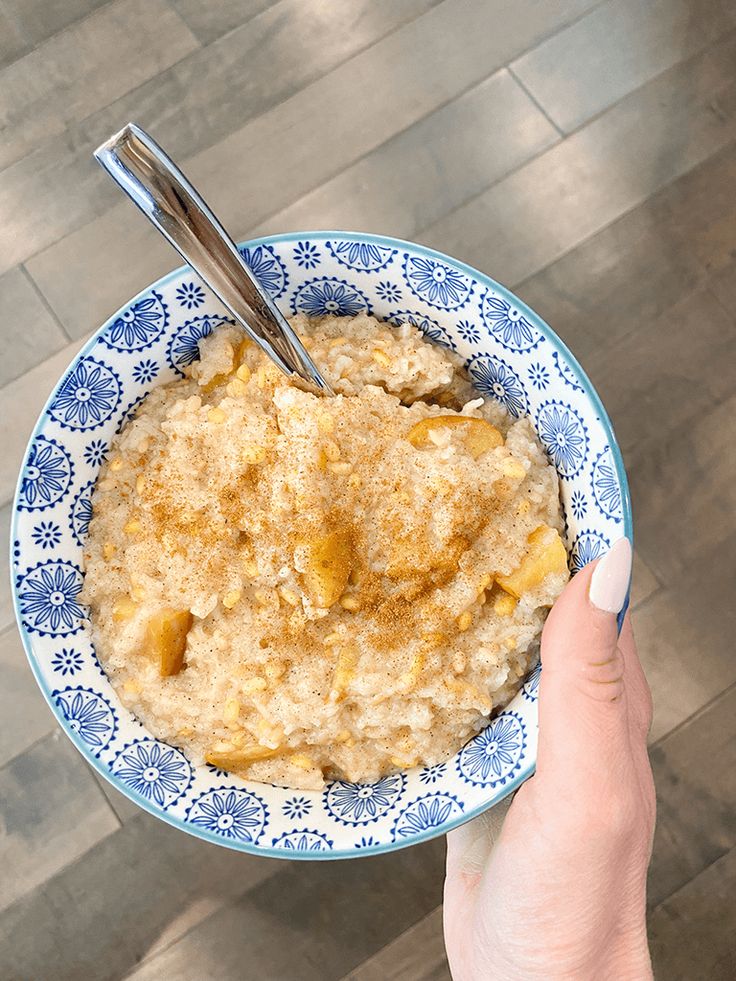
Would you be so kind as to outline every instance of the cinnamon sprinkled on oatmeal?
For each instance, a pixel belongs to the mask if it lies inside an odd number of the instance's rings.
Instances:
[[[508,702],[536,656],[543,619],[568,578],[556,477],[528,421],[512,419],[499,404],[482,402],[452,352],[427,342],[411,324],[390,330],[368,317],[295,319],[294,324],[337,394],[330,400],[303,391],[284,378],[236,328],[224,327],[200,342],[200,357],[183,378],[153,390],[117,438],[94,494],[83,596],[90,607],[98,655],[119,695],[157,737],[182,745],[196,763],[210,758],[240,776],[307,789],[321,787],[326,777],[370,781],[400,766],[437,763],[454,752],[483,725],[489,711]]]

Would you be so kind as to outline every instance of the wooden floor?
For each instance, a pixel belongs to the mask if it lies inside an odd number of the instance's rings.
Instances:
[[[729,981],[736,977],[736,606],[733,602],[736,532],[736,5],[731,0],[4,0],[0,0],[0,319],[4,351],[0,364],[0,526],[6,531],[17,468],[37,410],[83,339],[120,304],[177,262],[91,159],[92,148],[131,118],[148,127],[179,160],[236,234],[314,227],[360,228],[414,238],[467,260],[514,288],[552,324],[584,362],[613,417],[630,472],[636,523],[635,626],[656,705],[651,751],[659,795],[659,819],[650,879],[650,936],[659,979]],[[374,859],[304,866],[240,855],[199,842],[152,819],[100,782],[55,727],[26,665],[3,581],[0,602],[0,972],[3,981],[273,979],[382,981],[448,978],[441,937],[442,840]]]

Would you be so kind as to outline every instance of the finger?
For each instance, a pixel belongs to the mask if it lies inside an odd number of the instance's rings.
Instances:
[[[629,709],[629,714],[633,731],[640,738],[646,739],[651,727],[653,710],[651,693],[637,651],[630,614],[626,614],[619,640],[619,648],[622,654],[624,663],[624,681]]]
[[[543,782],[547,770],[556,782],[562,771],[585,781],[602,768],[606,769],[622,755],[629,729],[624,683],[624,658],[617,646],[618,635],[616,615],[624,604],[631,572],[631,548],[627,539],[620,539],[603,558],[583,569],[567,586],[549,615],[542,635],[542,667],[539,708],[540,742],[537,773]]]

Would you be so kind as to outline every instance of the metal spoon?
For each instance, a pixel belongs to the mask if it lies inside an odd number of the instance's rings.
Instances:
[[[203,199],[172,160],[146,132],[132,122],[95,149],[95,158],[219,298],[249,335],[287,376],[298,376],[313,390],[326,394],[334,394],[292,328],[250,271],[227,232]]]

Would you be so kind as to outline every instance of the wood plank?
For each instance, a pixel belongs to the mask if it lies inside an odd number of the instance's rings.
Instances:
[[[730,147],[715,156],[708,164],[694,169],[680,180],[661,205],[667,208],[670,223],[675,227],[679,226],[683,238],[695,259],[711,274],[729,265],[734,259],[734,228],[736,224],[736,153]],[[713,99],[711,111],[715,118],[725,121],[732,108],[726,93]]]
[[[13,623],[0,634],[0,716],[2,723],[0,730],[0,767],[30,748],[33,744],[56,728],[56,723],[32,675],[17,629]]]
[[[732,262],[717,272],[710,281],[711,290],[721,303],[728,314],[735,323],[736,321],[736,257]]]
[[[697,978],[712,981],[732,981],[736,974],[736,905],[733,900],[736,889],[736,849],[732,849],[654,911],[649,919],[650,945],[656,977],[673,981],[692,981]]]
[[[4,328],[3,357],[0,363],[0,387],[19,376],[42,360],[68,344],[69,339],[47,307],[29,277],[23,270],[16,268],[0,277],[0,323]]]
[[[555,260],[736,138],[736,35],[729,35],[726,40],[655,78],[561,143],[420,233],[420,239],[489,272],[503,282],[519,283]]]
[[[101,216],[27,261],[25,266],[70,337],[80,337],[95,330],[132,297],[181,263],[173,249],[151,225],[140,216],[129,201],[123,201]],[[212,200],[215,186],[198,180],[192,179],[237,239],[241,238],[227,220],[228,209],[217,208]],[[95,289],[78,289],[78,283],[87,281],[94,282]]]
[[[659,904],[736,846],[736,686],[732,686],[671,734],[651,748],[650,755],[657,791],[657,822],[648,887],[648,899],[651,907]]]
[[[541,44],[511,64],[511,69],[562,131],[570,132],[657,75],[700,51],[736,26],[736,15],[730,0],[639,0],[609,0],[572,25]]]
[[[733,516],[736,511],[736,487],[731,449],[736,438],[736,394],[710,412],[679,428],[663,439],[654,438],[640,445],[628,459],[628,471],[634,511],[637,517],[637,547],[642,557],[662,583],[668,586],[683,574],[699,555],[714,549],[725,541],[733,529]]]
[[[258,14],[272,6],[280,0],[220,0],[216,3],[204,3],[199,0],[171,0],[172,5],[203,45],[208,44],[251,19]]]
[[[635,549],[633,562],[631,607],[633,611],[648,599],[660,588],[660,584],[656,577]]]
[[[235,235],[241,238],[267,218],[330,178],[399,132],[499,69],[507,59],[589,8],[595,0],[570,0],[540,7],[537,0],[520,0],[511,7],[502,0],[447,0],[443,3],[373,45],[269,111],[245,123],[243,98],[232,107],[228,119],[232,135],[186,161],[186,171]],[[44,250],[29,261],[27,267],[72,337],[94,328],[129,297],[176,263],[165,245],[125,203]],[[189,104],[180,91],[167,94],[166,85],[157,89],[154,97],[136,105],[134,112],[182,161],[201,142],[199,130],[211,126],[209,119],[197,122],[197,107]],[[212,53],[282,7],[282,3],[206,49]],[[77,207],[82,208],[89,191],[79,183]],[[82,164],[69,163],[78,184],[81,180]],[[210,98],[232,100],[232,93],[210,92]],[[95,281],[95,290],[79,290],[81,281]],[[497,31],[499,12],[504,11],[504,32]],[[172,99],[180,108],[176,115],[171,112]],[[329,126],[314,125],[320,119],[329,119]],[[104,132],[111,132],[112,123],[107,119]],[[268,108],[261,98],[259,111]]]
[[[443,936],[442,907],[440,906],[348,974],[344,981],[452,981],[445,952]]]
[[[29,437],[38,416],[53,388],[63,375],[70,362],[87,339],[83,338],[65,346],[52,356],[0,389],[0,444],[3,448],[3,465],[0,469],[0,505],[6,504],[14,494],[20,466]]]
[[[394,853],[362,860],[289,865],[238,901],[222,909],[161,954],[144,963],[130,975],[130,981],[158,981],[162,978],[197,979],[206,977],[211,981],[223,981],[242,976],[243,965],[247,963],[249,976],[284,981],[328,981],[339,978],[436,907],[441,895],[444,872],[445,841],[436,840]],[[370,915],[366,915],[362,902],[367,902]]]
[[[228,901],[257,886],[283,866],[277,861],[237,853],[217,846],[206,844],[140,811],[138,816],[0,914],[0,978],[47,979],[52,964],[54,981],[118,981],[147,955],[177,939]]]
[[[708,274],[694,254],[689,234],[693,229],[683,215],[682,185],[692,177],[688,174],[673,182],[545,268],[517,286],[515,291],[550,324],[584,364],[602,345],[609,346],[630,333],[632,326],[646,324],[659,317],[669,308],[704,284]],[[721,175],[723,155],[736,159],[736,147],[732,144],[697,168],[717,183]]]
[[[556,130],[504,69],[387,141],[330,180],[267,220],[255,233],[317,227],[365,230],[411,238],[419,228],[442,217],[495,181],[559,140]]]
[[[0,167],[5,167],[29,153],[38,145],[64,133],[67,127],[136,88],[198,47],[198,42],[181,18],[162,0],[115,0],[68,29],[54,36],[0,73]],[[24,208],[18,216],[24,225],[29,218]]]
[[[629,333],[611,345],[602,344],[586,360],[585,367],[612,419],[618,440],[628,459],[636,448],[651,441],[661,444],[669,434],[685,431],[689,421],[703,416],[736,390],[736,325],[713,295],[706,289],[701,289],[678,303],[655,319],[632,318]]]
[[[533,0],[521,0],[512,5],[505,0],[445,0],[440,5],[308,87],[264,119],[242,129],[192,161],[193,172],[215,182],[226,171],[245,199],[231,200],[233,228],[245,232],[327,180],[396,135],[493,74],[512,56],[584,12],[597,0],[570,0],[543,8]],[[314,128],[314,116],[331,120],[328,128]],[[496,30],[500,18],[504,19],[504,31]]]
[[[19,19],[0,5],[0,69],[11,62],[29,50],[30,45]]]
[[[89,773],[83,760],[71,743],[57,731],[51,734],[12,760],[0,770],[0,815],[5,831],[0,841],[0,856],[3,872],[0,882],[0,910],[4,909],[119,828],[118,821]]]
[[[733,570],[736,565],[736,536],[729,525],[720,542],[696,555],[677,576],[673,576],[667,584],[634,612],[634,625],[640,657],[653,694],[654,718],[650,739],[655,743],[706,705],[724,689],[736,681],[736,662],[732,655],[732,644],[736,629],[736,611],[732,602],[734,589]],[[661,541],[667,538],[673,525],[689,520],[682,512],[677,499],[668,502],[658,521],[658,536]],[[710,519],[706,504],[701,515],[701,523]],[[638,522],[640,544],[642,535],[642,515],[640,510]]]
[[[318,0],[284,0],[205,48],[199,48],[113,102],[66,129],[63,141],[46,142],[0,174],[0,209],[14,218],[12,233],[0,240],[0,272],[22,261],[101,214],[120,200],[120,192],[91,156],[98,144],[131,119],[150,129],[176,161],[181,162],[272,107],[434,4],[439,0],[407,0],[398,5],[389,0],[348,0],[327,7]],[[26,125],[41,128],[46,115],[43,101]],[[159,48],[160,28],[156,25],[143,32]],[[123,0],[147,8],[147,0]],[[182,22],[178,22],[193,42],[194,38]],[[138,32],[133,32],[132,43],[136,43]],[[46,99],[53,109],[53,98]]]
[[[630,332],[633,324],[638,329],[656,319],[676,303],[706,283],[731,313],[736,312],[736,263],[729,256],[728,231],[736,226],[736,144],[732,143],[537,274],[517,286],[516,291],[554,327],[584,363],[603,346],[608,347]],[[713,236],[708,234],[714,227],[721,230]],[[730,277],[734,278],[733,288],[729,290]]]
[[[0,7],[0,68],[30,51],[34,47],[93,11],[104,4],[108,0],[2,0]]]

